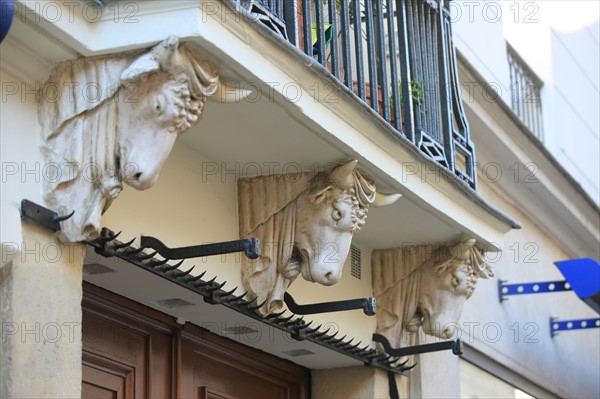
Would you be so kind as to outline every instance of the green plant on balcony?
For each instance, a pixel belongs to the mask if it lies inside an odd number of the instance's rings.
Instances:
[[[414,106],[420,106],[424,104],[424,97],[425,83],[423,80],[415,79],[414,78],[410,80],[411,98]],[[403,97],[402,82],[398,82],[398,89],[401,108],[404,106]],[[390,95],[390,106],[393,106],[393,97],[394,96]]]
[[[426,109],[421,105],[424,105],[424,100],[425,82],[422,80],[412,78],[410,82],[411,93],[411,97],[414,107],[418,109],[421,114],[426,114]],[[399,109],[403,127],[404,125],[404,107],[402,86],[402,82],[398,82],[398,94],[400,102],[400,107]],[[394,116],[394,103],[393,94],[390,94],[389,98],[391,121],[393,124]]]

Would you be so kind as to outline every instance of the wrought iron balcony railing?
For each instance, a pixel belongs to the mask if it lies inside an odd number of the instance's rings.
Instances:
[[[510,73],[511,85],[511,106],[520,119],[541,142],[544,138],[543,131],[542,108],[540,93],[542,82],[528,66],[510,45],[507,45],[508,50],[507,55]]]
[[[399,133],[407,138],[424,153],[475,189],[476,181],[474,148],[469,136],[469,128],[462,105],[450,21],[448,0],[237,0],[273,30],[284,37],[306,54],[316,59],[364,102],[381,115]]]

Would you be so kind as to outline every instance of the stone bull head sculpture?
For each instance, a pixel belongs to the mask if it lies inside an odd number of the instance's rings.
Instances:
[[[481,252],[475,245],[475,240],[471,239],[449,246],[440,258],[450,257],[438,264],[439,258],[425,263],[421,269],[419,297],[415,316],[409,323],[409,329],[413,331],[421,324],[426,333],[445,339],[451,338],[456,333],[456,326],[459,320],[466,300],[471,297],[476,287],[478,278],[488,278],[494,276],[491,268],[485,261]]]
[[[444,339],[450,338],[454,335],[465,301],[473,294],[478,278],[488,278],[494,276],[491,267],[484,260],[483,252],[472,238],[457,243],[438,245],[419,245],[373,251],[372,258],[373,284],[378,306],[378,332],[384,335],[396,346],[405,346],[409,341],[408,335],[416,333],[421,326],[425,333]]]
[[[197,51],[172,36],[149,50],[66,61],[55,66],[42,91],[59,90],[60,96],[40,96],[40,121],[42,125],[43,152],[47,162],[57,166],[57,174],[44,182],[44,197],[49,207],[62,215],[75,211],[73,218],[62,223],[61,240],[66,241],[80,241],[94,238],[99,235],[101,215],[121,191],[123,181],[138,190],[147,189],[154,184],[178,136],[199,122],[207,98],[212,97],[219,101],[234,101],[242,99],[250,93],[225,88],[220,81],[216,66],[200,57]],[[236,94],[225,97],[224,92]]]
[[[240,213],[240,229],[242,238],[257,236],[263,247],[263,256],[256,261],[244,260],[242,275],[245,288],[249,296],[265,303],[261,310],[265,315],[277,310],[282,306],[285,289],[301,274],[305,280],[331,286],[340,280],[344,264],[350,248],[352,237],[366,221],[369,206],[384,206],[394,202],[401,196],[397,194],[386,195],[376,192],[374,185],[361,175],[356,169],[357,161],[353,160],[325,172],[260,177],[240,180],[238,186]]]

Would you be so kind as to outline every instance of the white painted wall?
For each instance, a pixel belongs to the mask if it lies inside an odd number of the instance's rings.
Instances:
[[[600,329],[565,332],[551,339],[549,325],[549,317],[557,317],[562,320],[586,318],[597,318],[598,314],[581,301],[573,292],[552,293],[511,297],[501,304],[498,298],[498,279],[506,280],[510,283],[565,280],[552,262],[569,258],[556,241],[546,232],[519,210],[519,206],[503,199],[496,186],[485,182],[483,178],[480,182],[480,189],[484,195],[519,219],[523,225],[522,230],[513,230],[505,236],[503,253],[487,257],[492,265],[497,279],[480,280],[473,296],[466,303],[460,323],[463,340],[507,367],[562,397],[594,398],[600,396]]]
[[[598,19],[579,30],[563,30],[559,27],[552,26],[551,36],[554,85],[548,88],[554,98],[553,121],[554,126],[553,137],[556,146],[550,149],[598,204],[600,196],[600,122],[599,118],[600,100],[600,77],[598,72],[600,68],[598,33],[600,28]],[[597,2],[590,2],[597,6]],[[598,18],[598,9],[595,14]]]
[[[35,78],[49,72],[48,66],[38,59],[33,58],[19,47],[18,43],[7,38],[0,47],[1,58],[0,63],[0,177],[0,241],[2,245],[0,253],[0,267],[5,264],[18,252],[22,242],[20,211],[21,200],[26,199],[42,204],[41,181],[52,172],[44,163],[38,148],[40,144],[40,128],[37,118],[36,92],[39,86]],[[17,65],[26,60],[28,65],[22,68]]]
[[[453,38],[456,47],[468,60],[473,66],[486,80],[488,87],[483,87],[477,82],[461,82],[462,87],[468,90],[465,94],[475,91],[479,94],[483,92],[492,103],[501,99],[510,104],[510,79],[508,66],[506,58],[506,42],[503,36],[502,20],[504,15],[500,2],[490,1],[478,1],[458,0],[450,3]],[[464,101],[469,101],[469,95],[465,95]]]

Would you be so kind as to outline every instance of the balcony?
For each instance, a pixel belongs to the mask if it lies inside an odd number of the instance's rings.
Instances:
[[[543,83],[527,65],[511,46],[507,43],[507,57],[510,71],[511,93],[511,107],[518,117],[525,125],[540,141],[544,140],[543,128],[542,109],[540,94],[540,90]]]
[[[469,129],[461,102],[447,0],[414,0],[404,1],[382,0],[261,0],[237,1],[276,33],[321,64],[344,85],[355,93],[356,97],[375,111],[395,129],[396,134],[406,137],[414,146],[469,185],[472,189],[476,189],[475,157],[473,144],[470,140]]]

